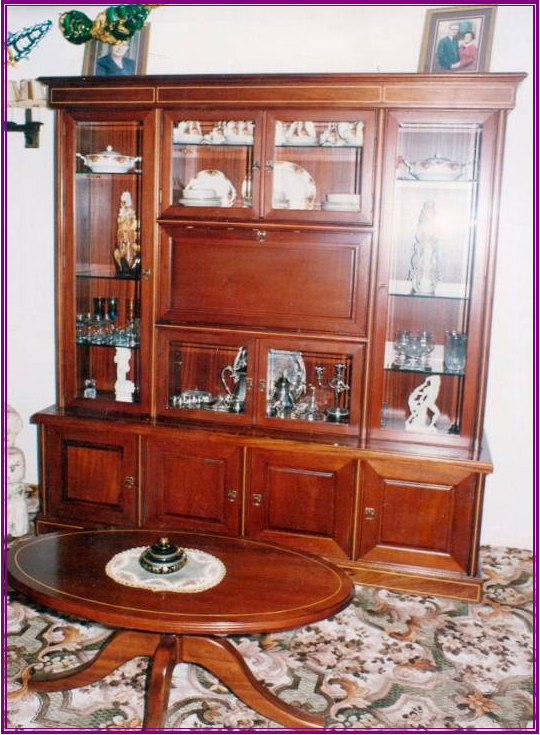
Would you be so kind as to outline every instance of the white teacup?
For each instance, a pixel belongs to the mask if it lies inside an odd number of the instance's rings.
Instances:
[[[184,189],[183,196],[184,199],[193,199],[197,200],[206,199],[211,199],[216,198],[216,191],[212,189]]]

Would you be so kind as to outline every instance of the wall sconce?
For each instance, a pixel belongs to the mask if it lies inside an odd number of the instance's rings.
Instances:
[[[39,133],[42,122],[37,121],[32,119],[32,108],[46,107],[47,99],[46,87],[36,80],[21,80],[20,82],[12,81],[7,81],[7,108],[17,108],[25,110],[25,122],[21,124],[10,121],[6,121],[6,128],[7,132],[23,132],[25,139],[25,148],[39,148]]]

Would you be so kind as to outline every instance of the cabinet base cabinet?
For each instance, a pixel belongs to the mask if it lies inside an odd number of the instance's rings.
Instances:
[[[322,453],[308,452],[292,452],[253,449],[250,458],[250,484],[246,509],[246,528],[248,536],[339,558],[350,558],[352,547],[356,463],[353,459],[336,456],[329,457]]]
[[[108,423],[98,432],[87,429],[80,423],[63,426],[44,425],[41,430],[41,460],[42,510],[43,518],[54,519],[63,523],[93,523],[105,525],[135,526],[139,521],[138,437],[132,433],[117,431]]]
[[[205,531],[230,535],[238,535],[240,528],[242,492],[242,453],[241,448],[233,446],[209,446],[207,442],[185,439],[178,441],[156,440],[149,438],[146,445],[145,478],[145,487],[153,490],[144,494],[144,525],[151,527],[168,528],[191,531]]]
[[[202,429],[124,422],[112,430],[110,421],[40,413],[34,420],[41,425],[41,511],[36,521],[37,533],[74,529],[135,526],[163,531],[199,531],[264,540],[324,556],[346,569],[357,583],[395,590],[475,601],[481,598],[482,582],[476,575],[484,473],[491,471],[489,463],[415,458],[357,448],[237,434],[219,433]]]

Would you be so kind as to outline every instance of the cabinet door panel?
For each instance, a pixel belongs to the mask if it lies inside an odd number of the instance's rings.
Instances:
[[[94,432],[82,430],[47,427],[45,437],[45,466],[48,497],[46,513],[58,520],[72,520],[84,523],[108,523],[131,525],[137,521],[137,437],[117,434],[109,430],[101,437]]]
[[[374,460],[364,464],[363,479],[363,495],[360,544],[360,559],[368,561],[414,565],[449,571],[471,573],[471,553],[474,523],[477,475],[466,469],[455,467],[433,469]]]
[[[350,554],[352,530],[352,513],[355,483],[355,465],[353,461],[341,458],[326,457],[315,453],[292,453],[276,451],[253,450],[251,457],[251,475],[249,499],[247,505],[247,527],[249,536],[332,556],[346,557]]]
[[[161,250],[161,285],[158,297],[158,316],[164,322],[204,323],[299,329],[365,336],[367,327],[367,283],[370,259],[370,236],[363,234],[293,233],[256,230],[226,231],[213,228],[168,228],[162,233]]]
[[[147,525],[187,530],[205,530],[234,535],[239,532],[241,501],[241,450],[236,447],[210,446],[200,441],[189,441],[173,442],[162,440],[149,440],[147,451],[146,476],[145,488],[150,489],[145,500],[145,521]]]

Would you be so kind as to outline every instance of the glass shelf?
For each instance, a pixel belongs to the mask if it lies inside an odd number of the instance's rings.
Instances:
[[[363,145],[344,144],[342,145],[326,145],[318,143],[308,144],[281,143],[283,144],[278,144],[274,147],[278,148],[311,149],[315,148],[320,149],[329,150],[352,149],[359,149],[363,148]]]
[[[192,147],[203,148],[232,148],[236,147],[243,148],[253,148],[253,142],[248,143],[244,142],[245,143],[231,142],[224,141],[219,143],[205,142],[201,142],[197,143],[191,142],[182,143],[178,142],[173,142],[173,150],[180,148]]]
[[[98,342],[82,341],[76,340],[77,346],[84,347],[112,347],[116,348],[119,347],[123,347],[129,349],[137,349],[141,346],[139,342],[135,344],[129,344],[125,342],[119,341],[103,343],[104,342]]]
[[[81,171],[77,171],[75,174],[77,178],[87,178],[96,179],[100,178],[107,179],[110,177],[119,178],[123,177],[128,180],[132,180],[138,177],[142,174],[141,170],[136,169],[129,172],[101,172]]]
[[[427,299],[446,299],[467,300],[469,297],[467,285],[460,283],[446,283],[440,282],[435,285],[435,294],[424,294],[412,292],[412,281],[392,279],[389,284],[389,296],[395,296]]]
[[[133,275],[119,275],[112,269],[107,266],[99,267],[101,266],[94,266],[84,270],[78,271],[75,277],[82,279],[104,279],[116,281],[138,281],[141,276]]]
[[[468,188],[478,183],[476,179],[468,179],[453,181],[447,181],[423,179],[396,178],[396,188],[426,188],[431,189],[436,188],[441,189],[452,190]]]
[[[447,370],[444,364],[444,345],[435,345],[429,359],[429,367],[415,366],[401,366],[395,364],[396,354],[394,346],[392,342],[387,341],[385,347],[385,357],[384,370],[388,372],[408,373],[409,374],[415,373],[425,375],[439,375],[453,377],[465,377],[465,371],[451,371]]]

